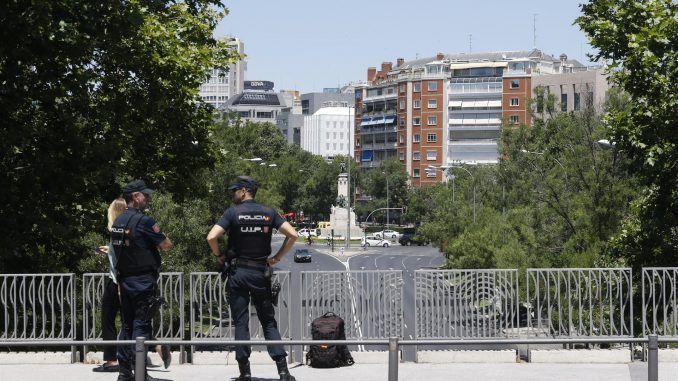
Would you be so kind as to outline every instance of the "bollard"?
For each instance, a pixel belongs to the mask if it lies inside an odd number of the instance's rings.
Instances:
[[[648,337],[648,381],[658,381],[658,336],[655,334],[649,334]]]
[[[146,365],[146,350],[144,342],[146,338],[142,337],[137,337],[135,345],[135,372],[134,376],[136,381],[145,381]]]
[[[398,365],[399,361],[398,354],[398,337],[390,337],[389,340],[389,353],[388,376],[388,381],[398,381]]]

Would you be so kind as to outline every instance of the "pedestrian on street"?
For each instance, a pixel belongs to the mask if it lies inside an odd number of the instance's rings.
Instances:
[[[143,180],[135,180],[124,186],[122,194],[128,208],[113,223],[111,234],[111,243],[117,257],[116,267],[121,301],[122,331],[121,340],[133,340],[137,337],[153,338],[153,331],[151,321],[159,306],[156,287],[161,265],[159,250],[170,250],[173,246],[171,240],[163,233],[154,219],[143,213],[151,200],[152,189],[148,188]],[[118,351],[119,377],[117,381],[130,381],[134,380],[133,369],[135,360],[134,351],[131,346],[119,346]],[[145,380],[155,380],[145,372]]]
[[[230,267],[230,274],[227,281],[231,313],[235,323],[235,340],[249,340],[249,316],[248,307],[252,298],[260,322],[267,340],[280,340],[281,336],[277,325],[271,292],[271,266],[278,264],[294,244],[298,236],[294,228],[272,208],[258,204],[254,199],[259,186],[254,179],[248,176],[238,176],[235,182],[228,187],[232,195],[233,207],[227,209],[208,234],[207,240],[213,255],[223,264],[227,260],[227,256],[219,250],[218,239],[228,231],[228,259]],[[282,345],[268,345],[269,356],[275,361],[281,381],[295,381],[294,377],[290,375],[287,365],[287,354]],[[251,351],[251,346],[236,346],[236,357],[239,367],[240,375],[237,381],[251,381],[251,373],[249,359]],[[282,246],[275,255],[271,257],[271,236],[274,228],[285,236]]]

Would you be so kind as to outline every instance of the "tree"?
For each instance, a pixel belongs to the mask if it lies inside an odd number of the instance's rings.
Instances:
[[[607,61],[612,80],[631,97],[630,108],[617,108],[610,110],[605,120],[610,129],[609,138],[615,145],[615,149],[629,157],[628,170],[640,179],[643,192],[634,200],[630,215],[625,219],[623,232],[616,238],[616,249],[636,268],[653,265],[674,266],[678,258],[678,104],[675,87],[678,82],[678,56],[676,50],[678,43],[678,4],[671,0],[595,0],[581,6],[583,14],[575,21],[588,34],[592,45],[599,50],[592,59]]]
[[[216,24],[226,11],[218,0],[199,0],[171,2],[156,0],[130,2],[94,2],[71,0],[57,0],[46,2],[3,2],[0,6],[0,117],[4,125],[0,132],[0,205],[0,222],[5,229],[0,238],[0,271],[58,271],[75,268],[82,234],[105,226],[100,204],[119,195],[121,184],[134,178],[143,178],[155,187],[170,191],[181,201],[195,185],[200,169],[210,167],[213,161],[208,134],[212,119],[212,109],[197,102],[198,87],[211,67],[226,68],[236,56],[224,43],[212,37]]]

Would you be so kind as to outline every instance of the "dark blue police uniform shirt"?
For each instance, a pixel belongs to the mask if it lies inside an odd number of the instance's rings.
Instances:
[[[135,230],[135,243],[139,246],[153,251],[157,250],[157,246],[166,239],[166,235],[161,230],[154,219],[148,215],[144,215],[139,222]],[[141,213],[138,209],[129,207],[125,213]]]
[[[273,228],[278,229],[286,220],[272,208],[261,205],[252,200],[247,200],[240,204],[227,209],[216,224],[228,232],[228,245],[229,249],[233,249],[238,257],[251,259],[262,260],[267,258],[271,252],[270,242]]]

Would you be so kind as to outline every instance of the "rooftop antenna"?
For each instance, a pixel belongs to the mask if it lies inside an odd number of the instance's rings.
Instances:
[[[533,46],[536,50],[537,46],[536,41],[537,37],[536,28],[536,21],[538,13],[533,13]]]
[[[469,53],[473,52],[472,51],[472,34],[467,35],[469,36]]]

